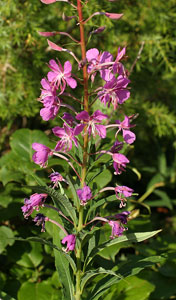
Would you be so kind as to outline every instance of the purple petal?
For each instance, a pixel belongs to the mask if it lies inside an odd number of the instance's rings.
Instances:
[[[123,137],[126,143],[131,144],[135,141],[136,137],[136,135],[132,132],[128,130],[123,130]]]
[[[64,75],[66,76],[70,76],[71,75],[72,67],[71,63],[68,61],[67,60],[64,64]]]
[[[95,120],[96,122],[100,122],[105,119],[108,118],[108,115],[104,114],[99,110],[96,110],[93,114],[92,116],[94,121]]]
[[[119,100],[119,104],[121,104],[130,97],[130,92],[128,90],[120,89],[116,91],[117,96]]]
[[[113,19],[120,19],[123,15],[124,14],[110,13],[106,12],[105,14],[108,18]]]
[[[113,61],[113,57],[112,54],[106,51],[104,52],[103,52],[100,58],[100,63],[111,62]]]
[[[49,67],[53,68],[55,71],[60,71],[60,68],[54,59],[51,59],[49,62]]]
[[[86,57],[89,63],[91,60],[97,59],[96,58],[98,57],[99,53],[98,49],[94,48],[90,49],[86,52]]]
[[[77,83],[75,79],[71,77],[65,77],[65,79],[68,85],[73,89],[77,87]]]
[[[129,161],[126,156],[120,153],[114,153],[113,156],[114,163],[115,162],[119,164],[124,164],[129,163]]]
[[[48,159],[48,153],[45,151],[41,151],[39,152],[35,152],[32,157],[32,159],[35,163],[40,165],[43,166],[44,166]]]
[[[76,119],[79,120],[83,120],[88,122],[90,118],[88,112],[87,111],[84,111],[80,112],[80,113],[76,115]]]
[[[50,71],[49,73],[48,71],[47,77],[49,82],[50,82],[54,81],[57,76],[57,73],[56,73],[52,71]]]
[[[51,89],[51,87],[48,81],[44,78],[41,80],[41,84],[44,89],[49,90]]]
[[[114,77],[114,76],[111,71],[112,70],[106,69],[102,70],[104,69],[100,70],[100,75],[102,79],[108,82],[109,81],[113,79]]]
[[[49,121],[47,120],[53,119],[55,118],[59,109],[57,106],[54,105],[50,107],[46,107],[40,110],[40,115],[44,121]]]
[[[54,134],[55,135],[61,138],[65,136],[66,134],[64,128],[58,127],[59,126],[55,127],[52,129],[52,130]]]
[[[38,143],[33,143],[32,145],[32,149],[36,151],[46,151],[50,152],[50,148],[49,148],[46,146],[42,144]]]
[[[95,125],[95,127],[99,136],[102,138],[105,138],[106,136],[106,127],[103,125]]]
[[[59,52],[63,50],[63,48],[58,45],[54,43],[49,40],[47,40],[48,44],[53,50],[58,51],[59,51]]]
[[[116,87],[119,88],[123,88],[121,87],[125,88],[127,87],[127,86],[130,82],[130,80],[128,78],[124,77],[122,75],[118,76],[118,77],[116,81]]]
[[[78,124],[74,129],[74,135],[79,135],[83,130],[86,125],[84,124]]]
[[[58,0],[39,0],[43,3],[46,4],[50,4],[56,2]]]

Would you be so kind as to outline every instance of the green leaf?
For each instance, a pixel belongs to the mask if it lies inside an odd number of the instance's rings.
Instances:
[[[157,231],[148,232],[136,233],[132,233],[121,236],[110,241],[108,241],[104,243],[97,246],[93,249],[92,250],[89,256],[88,258],[87,256],[87,264],[86,262],[87,266],[95,256],[96,255],[103,250],[103,249],[113,245],[115,245],[119,243],[126,242],[140,242],[152,237],[160,232],[161,232],[161,230],[157,230]]]
[[[76,272],[76,267],[75,263],[69,254],[68,254],[61,249],[61,246],[60,248],[58,247],[50,241],[40,238],[36,237],[29,237],[25,239],[20,238],[16,238],[16,240],[20,241],[31,242],[35,242],[40,243],[46,245],[47,245],[53,249],[57,249],[55,250],[62,252],[62,254],[63,254],[70,264],[74,272]]]
[[[58,209],[62,210],[62,211],[65,215],[70,216],[74,223],[76,224],[77,223],[76,212],[75,214],[75,209],[72,205],[67,197],[63,195],[59,192],[47,186],[33,187],[34,186],[30,187],[30,188],[37,192],[43,193],[47,193],[52,199],[55,205]]]
[[[0,299],[5,300],[15,300],[15,298],[14,298],[2,291],[0,291]]]
[[[94,160],[94,162],[93,162],[88,170],[88,172],[91,172],[89,171],[97,165],[103,163],[105,165],[107,164],[109,166],[112,160],[108,154],[104,154],[98,159]]]
[[[42,262],[43,258],[42,252],[42,248],[40,244],[32,243],[31,244],[32,250],[31,248],[30,252],[25,252],[18,261],[16,261],[17,264],[24,267],[31,268],[37,267]]]
[[[59,273],[59,277],[63,286],[63,300],[75,300],[73,294],[74,296],[74,290],[71,273],[70,270],[68,261],[65,257],[65,256],[62,252],[54,250],[55,260],[55,265],[58,272]],[[61,248],[61,246],[60,242],[58,238],[58,232],[54,226],[53,235],[53,239],[54,245],[55,243],[57,247]]]
[[[153,284],[146,280],[134,276],[129,278],[128,277],[127,281],[123,281],[121,280],[118,284],[118,285],[111,288],[112,292],[113,292],[114,289],[114,293],[112,293],[112,299],[118,294],[118,300],[145,300],[149,299],[149,295],[153,292],[155,288],[154,284]],[[104,300],[109,300],[109,292],[107,296],[107,297],[104,298]]]
[[[11,137],[11,141],[10,143],[12,150],[21,160],[26,161],[32,161],[32,156],[34,151],[32,149],[32,143],[36,142],[39,143],[45,144],[47,146],[49,143],[48,137],[41,131],[37,130],[33,130],[33,131],[26,128],[24,129],[20,129],[15,132]]]
[[[159,173],[157,173],[157,174],[153,176],[149,183],[148,183],[146,191],[147,191],[151,188],[156,184],[164,181],[164,177]]]
[[[138,258],[136,258],[136,260],[131,262],[124,265],[119,269],[118,268],[118,272],[122,277],[123,279],[127,277],[132,276],[137,274],[142,270],[147,267],[150,267],[155,264],[162,261],[164,257],[160,256],[152,256],[144,259]],[[88,295],[88,299],[91,300],[98,300],[113,284],[118,283],[121,279],[114,276],[109,275],[99,280],[99,281],[94,288],[92,292]]]
[[[13,181],[17,182],[21,182],[21,181],[24,177],[22,173],[17,171],[15,172],[7,169],[5,165],[0,171],[0,181],[4,184],[2,185],[6,185],[9,182]]]
[[[81,290],[82,292],[84,288],[88,281],[92,278],[98,275],[102,274],[111,275],[117,277],[118,279],[122,279],[123,277],[119,274],[118,274],[111,270],[107,270],[101,267],[95,270],[89,271],[91,272],[86,272],[83,278],[82,277],[81,286]]]
[[[5,193],[1,193],[0,196],[0,205],[3,207],[7,208],[9,204],[10,203],[14,200],[13,199],[10,195],[6,195]]]
[[[41,300],[46,300],[50,299],[51,300],[55,300],[59,299],[59,295],[60,293],[56,290],[52,288],[51,284],[46,281],[45,281],[38,283],[24,282],[21,286],[18,292],[18,300]],[[56,298],[56,293],[58,294]]]
[[[80,202],[78,198],[75,186],[75,182],[73,180],[68,174],[67,177],[66,177],[68,181],[69,185],[69,187],[71,190],[75,206],[78,208],[79,208],[80,204]]]
[[[165,176],[166,176],[167,172],[167,164],[165,152],[164,154],[162,151],[158,157],[159,170],[162,175]]]
[[[96,173],[92,173],[92,172],[88,175],[93,176],[88,180],[88,184],[90,184],[90,182],[96,183],[99,188],[103,188],[105,186],[111,181],[112,177],[112,175],[110,171],[108,170],[106,165],[103,166],[99,168],[101,169]]]
[[[13,236],[14,238],[14,235],[12,231],[9,227],[3,226],[1,226],[0,229],[0,253],[2,253],[6,247],[6,246],[11,245],[13,245],[14,241]]]
[[[69,200],[66,196],[62,195],[58,192],[49,187],[46,187],[46,191],[51,197],[53,201],[57,208],[62,210],[63,213],[66,212],[66,215],[71,217],[71,218],[76,225],[77,223],[77,219],[75,211],[75,209],[72,205]]]
[[[147,204],[152,207],[166,207],[170,209],[174,208],[173,207],[171,200],[166,193],[166,192],[159,190],[155,190],[153,193],[160,197],[161,199],[158,200],[146,201]]]
[[[93,203],[90,207],[87,213],[86,220],[87,220],[90,215],[91,212],[94,211],[96,215],[96,208],[98,208],[98,207],[103,205],[105,203],[116,201],[117,201],[117,199],[115,195],[114,195],[98,200],[96,201],[98,202]]]

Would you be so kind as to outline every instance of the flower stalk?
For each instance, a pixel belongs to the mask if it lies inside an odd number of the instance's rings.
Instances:
[[[116,201],[120,201],[119,207],[122,208],[126,205],[127,199],[134,191],[130,188],[125,186],[107,187],[102,186],[101,189],[92,190],[92,182],[97,175],[92,178],[87,177],[91,169],[94,173],[94,164],[88,168],[89,162],[94,159],[95,163],[104,154],[111,155],[107,165],[113,164],[115,170],[114,174],[119,175],[124,171],[129,161],[125,155],[120,152],[125,143],[132,144],[135,140],[135,135],[131,130],[132,117],[125,116],[124,121],[116,120],[114,124],[109,124],[111,118],[98,109],[92,112],[94,102],[98,99],[106,106],[112,105],[115,110],[129,98],[130,92],[127,86],[130,82],[127,77],[127,72],[120,61],[125,54],[126,49],[118,50],[115,60],[112,54],[107,51],[102,52],[95,48],[86,50],[86,42],[84,25],[92,16],[102,15],[112,19],[120,19],[122,14],[103,12],[97,12],[85,21],[83,17],[83,1],[77,0],[77,5],[73,5],[77,11],[79,21],[80,41],[76,40],[67,33],[58,31],[41,33],[42,36],[48,37],[63,34],[77,42],[81,50],[81,59],[76,57],[73,52],[60,46],[49,40],[48,43],[51,49],[60,52],[64,51],[73,56],[78,65],[78,70],[82,72],[82,78],[72,73],[72,64],[68,60],[62,65],[59,59],[51,59],[48,64],[49,70],[46,77],[41,80],[42,89],[39,100],[43,106],[39,113],[44,121],[48,121],[57,117],[59,110],[66,109],[63,115],[58,117],[63,121],[63,127],[57,126],[52,129],[53,134],[59,139],[54,149],[38,143],[33,143],[32,147],[35,152],[32,158],[34,162],[43,168],[47,167],[48,159],[53,155],[66,162],[76,175],[71,178],[71,174],[67,174],[67,180],[60,174],[60,170],[53,171],[49,176],[52,185],[43,188],[48,194],[32,194],[28,200],[26,197],[22,212],[27,219],[34,211],[44,207],[57,211],[59,215],[63,217],[61,224],[41,214],[37,214],[34,220],[37,226],[42,226],[42,232],[45,231],[45,222],[49,221],[59,227],[65,235],[61,242],[64,246],[61,250],[61,258],[66,259],[65,263],[71,266],[74,272],[67,274],[67,280],[71,280],[73,284],[62,282],[65,292],[73,294],[71,298],[75,300],[81,300],[84,287],[86,283],[85,274],[88,265],[92,259],[87,258],[91,252],[96,253],[96,249],[91,250],[92,244],[91,240],[95,231],[100,229],[105,223],[111,228],[110,240],[122,235],[126,228],[122,225],[127,223],[129,211],[111,216],[98,216],[98,206],[93,200],[102,193],[109,191],[114,192]],[[109,128],[115,131],[114,138],[120,133],[123,137],[123,143],[117,140],[106,150],[101,148],[96,151],[97,144],[96,135],[101,146],[101,139],[105,139]],[[83,90],[83,99],[79,99],[67,91],[66,88],[76,89],[78,84]],[[99,87],[92,85],[98,73],[105,84]],[[61,274],[71,271],[63,263],[56,267],[62,270]],[[53,201],[57,208],[44,203],[48,195]],[[40,0],[47,5],[61,0]],[[75,288],[71,291],[67,291],[68,286],[73,286],[75,282]],[[62,186],[62,182],[66,183],[66,192]],[[96,200],[104,204],[104,198]],[[75,100],[77,104],[76,110],[73,104]],[[103,28],[99,28],[97,32],[101,32]],[[80,106],[81,111],[78,110],[78,102]],[[69,251],[74,251],[70,257]],[[81,261],[84,253],[84,263]],[[69,105],[70,97],[73,102]],[[92,84],[88,86],[90,79]],[[93,234],[89,231],[93,229]],[[60,237],[55,236],[56,240]]]

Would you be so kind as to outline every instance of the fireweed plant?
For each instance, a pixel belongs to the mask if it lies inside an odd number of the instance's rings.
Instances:
[[[69,37],[81,48],[81,58],[77,58],[74,52],[57,45],[48,39],[49,48],[60,52],[64,51],[73,57],[77,65],[78,75],[72,74],[72,63],[68,60],[62,65],[59,59],[51,59],[48,64],[48,74],[41,81],[41,94],[39,100],[44,107],[40,110],[40,115],[44,121],[56,118],[60,112],[62,107],[67,108],[66,112],[61,112],[60,117],[63,123],[62,127],[56,126],[51,130],[58,139],[54,150],[38,142],[31,144],[34,151],[33,161],[43,168],[47,167],[48,158],[55,157],[66,161],[69,166],[69,172],[65,179],[60,173],[53,171],[49,177],[51,182],[50,186],[40,187],[42,192],[33,194],[24,203],[22,210],[24,218],[28,218],[34,211],[40,211],[33,220],[37,226],[41,226],[41,231],[45,232],[45,223],[50,222],[60,229],[53,236],[54,244],[41,238],[41,242],[48,244],[54,248],[56,265],[63,288],[63,299],[78,300],[84,298],[83,292],[86,285],[92,278],[101,274],[100,280],[89,293],[86,299],[97,299],[113,284],[128,276],[121,271],[116,266],[109,270],[102,267],[94,269],[92,264],[96,255],[104,249],[125,241],[139,242],[156,234],[156,232],[126,234],[128,220],[130,220],[130,211],[124,210],[128,199],[134,192],[132,188],[125,186],[108,186],[94,192],[89,185],[91,181],[88,175],[93,165],[104,155],[109,155],[108,163],[113,165],[115,175],[119,176],[126,168],[130,161],[125,155],[120,152],[124,146],[132,144],[136,139],[135,135],[131,129],[136,125],[132,124],[134,116],[122,115],[121,120],[117,120],[111,125],[110,117],[99,109],[93,110],[95,101],[100,101],[106,108],[111,106],[117,111],[130,96],[128,73],[122,63],[126,52],[126,48],[118,49],[116,57],[107,51],[102,52],[95,48],[86,49],[86,42],[84,26],[91,18],[97,15],[102,15],[114,20],[120,19],[122,14],[103,12],[95,12],[85,21],[83,17],[82,11],[83,5],[88,5],[88,1],[77,0],[77,4],[67,0],[59,0],[71,5],[76,15],[81,36],[79,41],[66,32],[39,32],[42,36],[49,37],[61,34]],[[113,200],[117,202],[120,209],[118,213],[108,216],[101,216],[98,210],[106,201],[101,195],[108,191],[115,194]],[[114,130],[114,145],[108,150],[101,149],[101,140],[106,138],[108,130]],[[103,243],[99,241],[100,231],[106,226],[111,229],[111,235]],[[54,220],[41,213],[43,207],[54,210],[58,213],[58,220]],[[82,91],[82,99],[74,97],[74,90],[79,86]],[[65,194],[62,184],[67,191],[69,185],[72,192],[72,199]],[[102,85],[97,87],[95,79],[100,75]],[[45,4],[52,4],[58,0],[40,0]],[[47,196],[52,198],[54,206],[47,204]],[[90,34],[102,32],[105,27],[100,27]],[[65,98],[72,98],[72,105],[68,104]],[[119,142],[118,135],[122,136]],[[96,151],[97,145],[100,150]],[[75,109],[79,106],[79,110]]]

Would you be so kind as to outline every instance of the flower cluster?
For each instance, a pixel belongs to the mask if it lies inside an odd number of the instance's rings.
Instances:
[[[85,52],[80,62],[74,53],[57,45],[48,40],[49,46],[54,50],[59,51],[65,51],[70,54],[77,61],[79,72],[83,68],[84,75],[83,80],[75,80],[80,78],[72,73],[72,65],[70,61],[66,61],[63,66],[58,59],[50,59],[48,66],[49,70],[45,78],[41,79],[41,93],[39,100],[43,105],[40,114],[44,121],[48,121],[57,117],[62,108],[69,110],[62,113],[61,119],[63,123],[62,127],[57,126],[52,129],[53,133],[58,139],[53,150],[48,147],[37,142],[32,144],[32,147],[35,152],[32,158],[34,162],[42,167],[46,167],[48,160],[51,156],[55,156],[66,161],[74,172],[77,178],[76,196],[78,202],[77,209],[77,213],[82,213],[97,196],[109,190],[114,192],[120,208],[125,207],[128,197],[132,197],[133,189],[126,186],[106,187],[94,194],[89,185],[86,175],[88,162],[91,155],[97,160],[106,153],[112,158],[112,164],[115,170],[114,174],[119,175],[126,170],[126,165],[130,162],[123,152],[124,144],[131,145],[135,140],[135,134],[131,131],[133,116],[122,116],[122,120],[117,120],[111,125],[109,116],[103,113],[100,109],[93,111],[93,105],[98,99],[100,107],[104,110],[104,106],[108,107],[112,106],[112,110],[116,110],[130,97],[128,73],[122,63],[126,53],[126,48],[120,49],[119,47],[115,58],[107,51],[102,52],[95,48],[92,48]],[[98,216],[84,224],[79,216],[79,225],[75,224],[75,220],[71,220],[58,209],[59,214],[72,224],[73,228],[73,233],[68,233],[62,225],[40,213],[33,219],[35,223],[42,226],[42,231],[45,231],[45,222],[49,221],[60,227],[65,235],[61,243],[66,246],[65,251],[67,252],[75,250],[77,232],[91,223],[97,220],[101,220],[108,223],[112,230],[110,238],[113,239],[122,235],[126,228],[122,225],[126,225],[130,212],[125,211],[110,217],[100,217]],[[52,208],[52,206],[44,204],[48,194],[32,194],[29,199],[26,199],[22,210],[25,218],[31,215],[34,210],[38,210],[44,207]],[[108,133],[109,129],[114,130],[115,140],[109,151],[105,150],[100,146],[99,151],[91,153],[90,149],[96,149],[96,141],[101,145],[101,139],[105,139]],[[52,189],[60,188],[61,184],[70,184],[59,172],[54,171],[49,176],[52,185]],[[77,81],[81,84],[84,83],[84,103],[73,95],[71,91],[77,87]],[[117,19],[123,15],[109,13],[101,13],[108,18]],[[98,88],[94,86],[99,75],[102,83]],[[82,110],[76,112],[74,101],[81,105]],[[44,36],[52,36],[56,33],[45,32],[40,34]],[[49,4],[56,1],[52,0],[43,0],[44,3]],[[121,142],[116,138],[119,133],[121,136]],[[99,14],[95,12],[92,16]],[[77,160],[79,152],[79,161]]]

